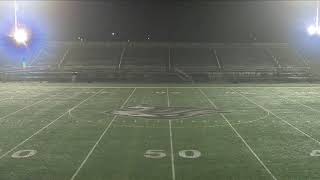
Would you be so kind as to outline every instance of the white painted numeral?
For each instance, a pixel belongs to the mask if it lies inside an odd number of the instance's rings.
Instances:
[[[192,159],[199,158],[201,156],[201,152],[197,150],[182,150],[178,152],[179,156],[183,158]],[[166,157],[166,152],[165,154],[164,150],[147,150],[144,155],[144,157],[148,158],[159,159]]]
[[[183,158],[193,159],[198,158],[201,156],[201,152],[197,150],[182,150],[180,151],[179,152],[179,156]]]
[[[11,157],[14,158],[27,158],[32,156],[36,154],[38,152],[35,150],[22,150],[18,151],[12,154]]]
[[[310,154],[310,156],[320,156],[320,150],[313,150]]]
[[[144,157],[149,158],[158,159],[163,158],[167,155],[164,153],[164,150],[147,150],[144,155]]]

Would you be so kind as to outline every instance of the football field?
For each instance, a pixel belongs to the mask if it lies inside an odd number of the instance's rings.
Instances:
[[[0,180],[145,180],[258,180],[268,179],[301,180],[320,179],[320,85],[292,84],[264,85],[193,85],[188,86],[178,85],[113,85],[22,83],[1,83],[0,88]]]

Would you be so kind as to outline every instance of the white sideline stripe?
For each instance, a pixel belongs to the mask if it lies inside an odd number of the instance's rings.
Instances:
[[[219,113],[221,116],[227,123],[236,134],[241,140],[245,145],[258,161],[264,168],[274,180],[278,180],[277,179],[269,169],[259,157],[253,150],[250,146],[245,140],[239,133],[232,125],[229,121],[224,115],[225,114]],[[217,107],[214,102],[210,100],[208,96],[202,91],[203,90],[199,88],[200,91],[203,95],[213,107],[217,109]]]
[[[170,143],[171,163],[172,176],[172,180],[175,180],[175,171],[174,156],[173,142],[172,127],[171,120],[169,120],[169,127]],[[167,104],[169,108],[170,106],[169,90],[169,89],[167,87]]]
[[[261,105],[258,104],[244,95],[231,88],[232,90],[250,102],[254,104],[262,109],[267,112],[271,114],[275,117],[279,119],[283,122],[290,126],[291,127],[307,137],[319,144],[320,144],[320,141],[316,139],[310,135],[306,133],[290,123],[284,119],[275,114],[271,111],[267,109]]]
[[[0,126],[3,122],[2,120],[17,113],[26,109],[33,106],[38,104],[51,98],[60,94],[61,93],[56,93],[58,94],[52,95],[50,96],[34,103],[29,105],[25,106],[22,108],[13,112],[1,117],[0,118]]]
[[[1,102],[11,99],[9,98],[3,98],[5,99],[1,99],[0,102]]]
[[[223,88],[221,89],[228,88],[245,88],[249,89],[262,88],[320,88],[320,86],[307,86],[309,87],[303,86],[288,86],[290,87],[284,86],[185,86],[187,87],[179,86],[38,86],[36,87],[45,88],[69,88],[73,89],[82,88],[93,89],[91,88],[98,89],[113,89],[111,88],[118,89],[129,89],[138,88],[136,89],[144,88],[142,89],[151,88],[174,88],[187,88],[185,89],[192,88],[190,89],[199,88],[207,88],[205,89],[212,88]]]
[[[115,115],[109,123],[103,132],[98,139],[94,145],[88,153],[87,155],[78,168],[72,176],[70,180],[74,180],[84,165],[90,157],[92,153],[93,153],[95,149],[98,145],[103,137],[109,129],[115,120],[117,119],[118,115]],[[127,103],[133,94],[136,90],[136,88],[134,88],[134,89],[130,94],[123,104],[122,103],[121,108],[123,108]]]
[[[62,118],[64,115],[69,114],[67,113],[71,110],[74,110],[75,109],[88,100],[103,91],[103,89],[101,89],[101,90],[90,96],[85,99],[65,112],[57,118],[49,123],[45,126],[40,129],[36,132],[23,141],[18,144],[8,151],[0,156],[0,160],[7,155],[13,151],[17,148],[22,145],[33,137],[41,132],[48,127],[54,123],[58,120]]]

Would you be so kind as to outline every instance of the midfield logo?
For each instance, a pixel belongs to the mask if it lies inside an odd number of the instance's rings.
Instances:
[[[183,107],[161,107],[139,106],[135,106],[133,107],[129,107],[117,110],[113,112],[116,115],[147,118],[153,119],[169,119],[186,118],[196,116],[200,116],[215,113],[229,113],[227,112],[226,112],[211,108],[203,108]]]

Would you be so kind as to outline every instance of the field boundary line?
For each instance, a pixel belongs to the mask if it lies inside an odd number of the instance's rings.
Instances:
[[[274,180],[278,180],[277,179],[269,169],[259,157],[250,146],[246,141],[240,134],[232,125],[229,121],[225,116],[224,114],[220,113],[219,113],[220,115],[227,123],[233,131],[241,140],[249,150],[254,156],[267,172]],[[206,95],[200,87],[199,90],[201,93],[216,110],[217,108],[217,107],[213,101]]]
[[[176,178],[175,174],[174,153],[173,142],[172,127],[172,123],[170,119],[169,122],[169,131],[170,141],[170,145],[171,161],[171,166],[172,176],[172,180],[175,180],[175,176]],[[167,106],[170,107],[169,89],[168,87],[167,90]]]
[[[5,98],[0,100],[0,102],[1,102],[12,99],[11,97],[9,98]]]
[[[53,95],[49,95],[49,97],[47,97],[41,100],[37,101],[34,103],[27,105],[22,108],[19,109],[4,116],[0,117],[0,125],[4,123],[5,121],[2,120],[13,115],[26,109],[38,104],[47,100],[58,95],[63,93],[64,92],[60,92],[58,93],[57,93]],[[27,99],[31,99],[34,97],[31,97]]]
[[[76,88],[97,89],[134,89],[132,88],[140,89],[157,88],[161,89],[162,88],[178,88],[187,89],[192,88],[190,89],[201,88],[207,88],[205,89],[212,88],[224,89],[227,88],[246,88],[250,89],[261,88],[320,88],[320,86],[307,86],[309,87],[303,86],[288,86],[290,87],[284,86],[184,86],[186,87],[180,86],[40,86],[38,87],[45,88],[65,88],[78,89]]]
[[[22,145],[28,141],[33,137],[40,133],[47,128],[53,124],[58,120],[60,119],[67,114],[68,114],[69,110],[73,110],[80,106],[80,105],[84,103],[101,92],[104,90],[102,88],[101,90],[83,100],[79,103],[74,106],[66,111],[57,118],[46,125],[44,126],[33,134],[15,146],[5,153],[0,156],[0,160],[7,155]]]
[[[74,180],[80,171],[92,154],[104,136],[110,128],[114,121],[117,119],[118,115],[115,115],[104,130],[96,142],[90,150],[85,158],[81,163],[79,167],[77,169],[72,176],[70,180]],[[132,92],[131,92],[127,98],[121,106],[120,108],[123,108],[127,103],[136,90],[136,88],[134,88]]]
[[[254,104],[262,109],[267,112],[268,112],[283,122],[299,132],[312,140],[319,144],[320,144],[320,141],[316,139],[307,133],[301,130],[287,121],[283,118],[282,118],[263,106],[258,104],[246,96],[231,88],[232,90],[241,96],[248,101]]]

